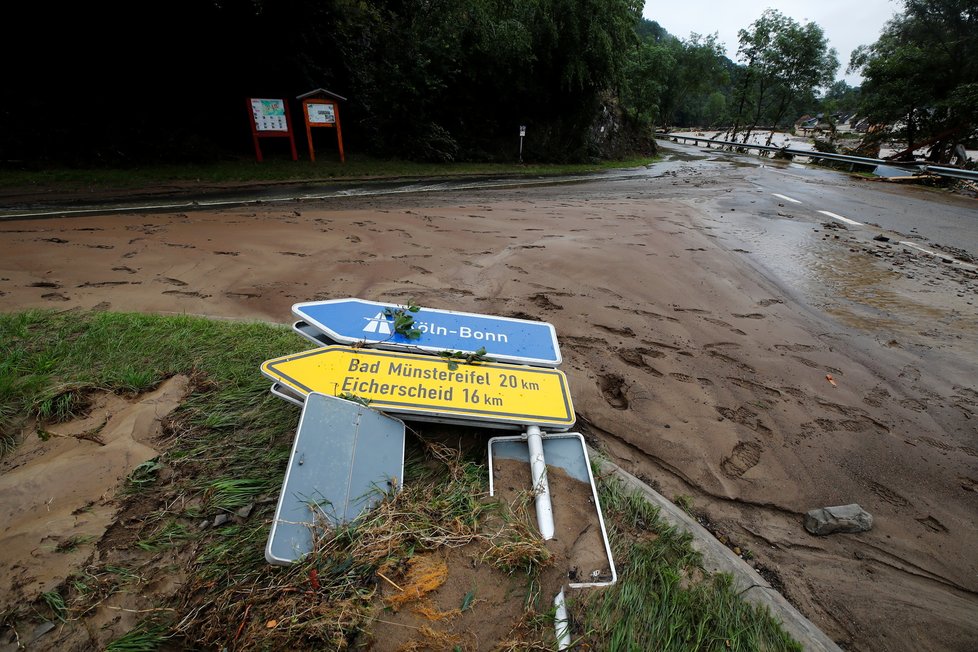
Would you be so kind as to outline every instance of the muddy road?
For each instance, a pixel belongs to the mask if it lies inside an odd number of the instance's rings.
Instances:
[[[685,495],[717,534],[732,542],[805,614],[848,650],[965,650],[978,648],[978,318],[974,264],[977,202],[927,189],[896,187],[826,171],[669,145],[667,160],[648,169],[558,186],[452,189],[327,198],[191,211],[157,211],[0,222],[0,300],[5,311],[39,308],[185,313],[288,323],[293,302],[349,296],[489,314],[543,319],[555,324],[582,432],[609,457],[670,497]],[[875,525],[867,534],[812,537],[801,526],[808,509],[857,502],[874,515]]]

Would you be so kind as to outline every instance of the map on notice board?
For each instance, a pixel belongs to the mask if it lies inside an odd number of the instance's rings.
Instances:
[[[279,99],[251,99],[251,103],[256,131],[288,131],[288,127],[284,101]]]
[[[335,124],[336,121],[334,108],[334,104],[327,104],[311,103],[307,105],[309,124]]]

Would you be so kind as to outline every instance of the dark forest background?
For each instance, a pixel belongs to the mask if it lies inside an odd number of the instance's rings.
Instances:
[[[99,3],[24,4],[8,15],[0,48],[4,63],[0,97],[0,167],[101,166],[209,162],[252,156],[247,97],[287,98],[300,150],[304,149],[299,94],[321,87],[348,98],[340,110],[347,153],[425,161],[513,162],[517,157],[519,125],[527,125],[527,162],[581,162],[654,152],[653,128],[695,126],[746,138],[754,131],[790,128],[803,116],[816,116],[834,139],[836,121],[866,118],[876,139],[901,139],[909,148],[929,146],[935,160],[950,160],[963,144],[975,145],[978,118],[978,5],[974,0],[906,0],[875,42],[856,50],[848,67],[866,77],[861,89],[833,80],[841,67],[820,26],[796,21],[770,8],[739,32],[738,63],[730,60],[715,35],[675,36],[641,15],[644,0],[223,0],[132,3],[112,0]],[[288,152],[285,139],[265,139],[261,148],[278,157]]]
[[[615,152],[589,138],[597,119],[614,100],[627,53],[633,48],[642,2],[633,0],[275,0],[219,0],[208,2],[178,0],[165,3],[109,2],[27,7],[21,31],[5,42],[4,121],[1,160],[115,165],[145,161],[201,161],[251,152],[246,97],[288,98],[294,127],[303,127],[295,96],[320,86],[350,99],[340,110],[347,150],[421,160],[512,160],[521,123],[533,133],[535,156],[551,161],[579,160]],[[262,142],[274,148],[277,139]]]

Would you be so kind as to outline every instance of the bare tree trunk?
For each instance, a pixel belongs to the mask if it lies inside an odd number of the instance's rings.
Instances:
[[[750,73],[749,70],[744,74],[744,82],[741,91],[739,104],[732,131],[730,138],[731,142],[735,142],[739,126],[739,122],[743,114],[743,111],[747,96],[747,92],[750,80]]]
[[[909,158],[913,159],[915,133],[914,116],[914,110],[913,108],[908,112],[907,128],[908,146],[906,151],[909,153]]]
[[[770,146],[777,126],[783,116],[787,106],[787,94],[782,95],[781,102],[779,106],[778,113],[766,142],[766,146]]]
[[[753,131],[756,127],[759,121],[761,113],[766,89],[762,81],[762,82],[758,90],[758,97],[753,118],[753,121],[746,131],[742,140],[742,143],[747,144],[750,137]]]

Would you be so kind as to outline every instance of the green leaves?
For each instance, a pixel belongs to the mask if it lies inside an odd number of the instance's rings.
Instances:
[[[458,351],[442,351],[437,354],[447,361],[450,370],[457,370],[459,363],[466,364],[470,364],[474,362],[492,362],[493,360],[485,355],[487,352],[485,347],[480,347],[477,351],[470,353],[466,353]]]
[[[961,0],[904,0],[905,13],[896,16],[888,23],[876,43],[858,47],[850,59],[849,72],[861,72],[865,79],[862,88],[862,109],[875,122],[885,124],[900,123],[893,131],[908,142],[908,154],[914,144],[929,140],[934,144],[929,156],[932,161],[948,162],[957,144],[969,138],[978,125],[978,109],[974,103],[975,81],[978,77],[978,13],[974,9],[974,3]]]
[[[407,305],[396,308],[387,308],[383,311],[385,316],[394,320],[392,325],[394,332],[410,339],[419,339],[422,333],[414,324],[414,316],[410,313],[416,313],[421,309],[414,301],[414,299],[410,299]]]
[[[159,460],[159,457],[155,457],[136,466],[126,479],[127,489],[127,493],[135,493],[142,489],[155,483],[159,472],[163,467]]]
[[[351,393],[345,393],[336,394],[338,398],[346,400],[357,403],[365,407],[369,406],[371,400]]]
[[[821,27],[813,22],[802,24],[774,9],[768,9],[747,28],[739,31],[739,55],[746,65],[741,71],[736,96],[738,106],[733,132],[734,139],[741,124],[748,125],[741,142],[748,142],[752,130],[762,121],[777,125],[787,115],[793,115],[814,102],[816,90],[831,83],[839,65],[835,49],[831,49]]]

